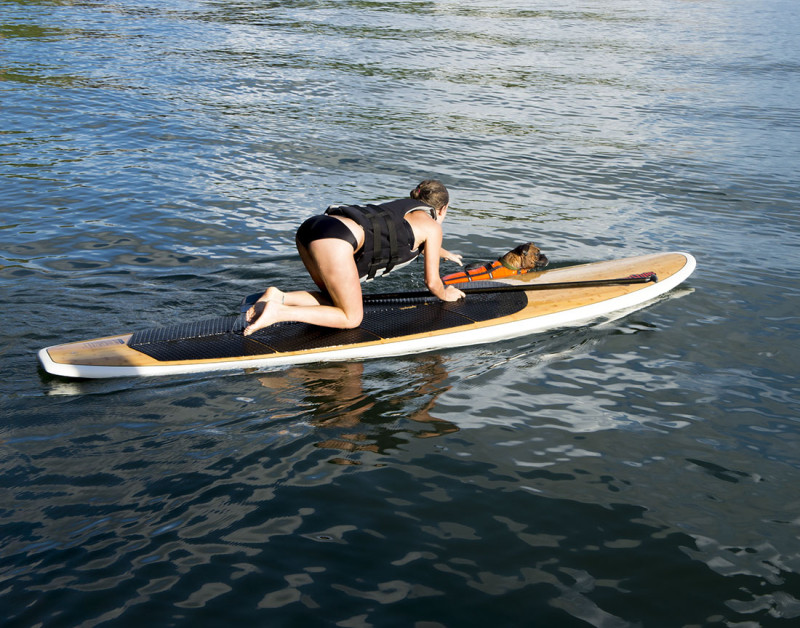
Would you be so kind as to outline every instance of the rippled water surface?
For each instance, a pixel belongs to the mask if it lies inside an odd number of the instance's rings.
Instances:
[[[622,626],[772,626],[800,621],[800,427],[798,377],[800,94],[800,6],[793,0],[427,1],[0,1],[0,299],[3,303],[0,450],[0,621],[3,626]],[[298,222],[332,203],[391,199],[430,175],[443,179],[453,195],[444,244],[470,261],[489,261],[520,242],[535,241],[557,266],[665,250],[687,250],[698,258],[698,271],[669,298],[613,323],[471,348],[392,359],[212,376],[84,381],[53,379],[37,369],[36,351],[46,345],[231,313],[245,295],[273,284],[288,288],[310,286],[293,247]],[[421,271],[416,264],[371,289],[420,289]]]

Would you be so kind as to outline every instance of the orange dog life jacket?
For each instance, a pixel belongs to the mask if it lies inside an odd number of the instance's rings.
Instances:
[[[441,279],[445,285],[502,278],[526,273],[534,269],[515,269],[504,266],[499,260],[476,267],[469,267],[464,271],[451,274],[445,276]]]

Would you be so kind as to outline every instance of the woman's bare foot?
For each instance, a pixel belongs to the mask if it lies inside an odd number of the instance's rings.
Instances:
[[[259,301],[275,301],[281,303],[285,303],[285,293],[276,287],[270,286],[260,298]]]
[[[243,331],[243,336],[248,336],[257,331],[273,324],[277,322],[278,312],[282,306],[279,302],[269,300],[259,302],[248,311],[246,319],[249,324]]]
[[[258,300],[258,301],[249,308],[246,313],[246,319],[249,324],[260,315],[264,308],[264,303],[271,301],[277,302],[283,304],[285,303],[285,293],[277,288],[275,287],[269,287]]]

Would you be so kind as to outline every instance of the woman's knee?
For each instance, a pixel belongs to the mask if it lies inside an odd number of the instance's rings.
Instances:
[[[354,329],[360,326],[363,320],[363,312],[349,314],[345,311],[345,324],[344,329]]]

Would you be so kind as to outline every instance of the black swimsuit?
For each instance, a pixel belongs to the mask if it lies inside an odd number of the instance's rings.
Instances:
[[[341,220],[328,215],[318,215],[310,218],[303,222],[296,232],[296,241],[307,249],[311,242],[322,239],[330,238],[341,239],[351,244],[355,252],[358,247],[358,243],[352,232]]]

